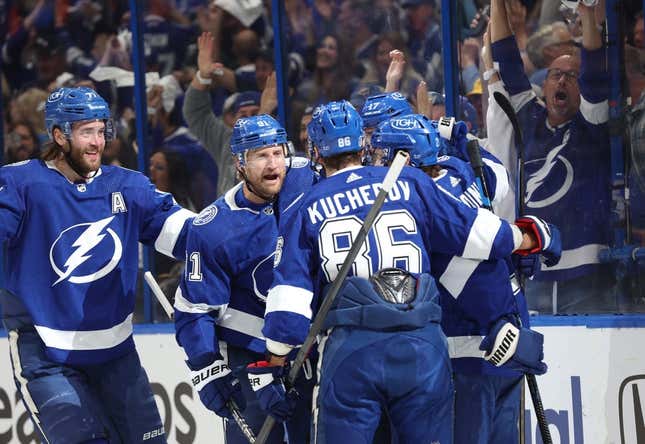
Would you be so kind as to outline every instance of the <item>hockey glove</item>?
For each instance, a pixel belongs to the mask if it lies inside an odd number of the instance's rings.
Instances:
[[[283,366],[272,366],[268,361],[258,361],[247,366],[247,370],[249,382],[259,402],[261,408],[280,422],[286,421],[293,415],[297,398],[297,393],[294,389],[286,392],[282,377],[287,375],[287,367]]]
[[[517,327],[506,318],[500,318],[495,324],[488,334],[481,342],[479,349],[486,352],[484,359],[496,366],[538,375],[544,374],[547,370],[547,366],[543,361],[543,334],[526,328]]]
[[[534,276],[540,271],[541,267],[540,254],[530,254],[526,255],[512,254],[511,258],[513,263],[516,270],[524,276],[530,278]]]
[[[457,121],[453,118],[442,117],[438,122],[438,128],[446,153],[451,156],[456,157],[467,162],[469,161],[469,157],[467,147],[468,140],[467,136],[468,132],[468,128],[465,122],[461,121]]]
[[[524,216],[517,219],[515,223],[522,231],[531,233],[536,239],[539,246],[531,250],[522,250],[516,251],[517,254],[526,255],[536,253],[540,253],[546,266],[549,267],[556,265],[560,259],[562,251],[562,247],[560,233],[556,226],[552,225],[537,217],[533,216]]]
[[[240,410],[244,410],[246,406],[246,402],[242,393],[239,381],[232,373],[227,364],[220,355],[214,362],[200,369],[194,370],[189,362],[188,364],[191,369],[191,378],[193,386],[198,391],[200,399],[207,409],[214,411],[219,416],[232,419],[232,414],[225,404],[231,399],[236,403]]]

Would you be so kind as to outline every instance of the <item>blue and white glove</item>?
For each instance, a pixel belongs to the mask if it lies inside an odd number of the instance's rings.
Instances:
[[[559,262],[562,252],[562,246],[560,233],[557,227],[535,216],[524,216],[517,219],[515,223],[522,231],[531,233],[536,239],[538,243],[537,247],[531,250],[519,250],[514,253],[522,255],[540,253],[544,260],[545,266],[550,267],[555,265]]]
[[[523,327],[518,327],[507,318],[500,318],[480,344],[479,349],[486,352],[484,359],[496,366],[538,375],[546,373],[548,367],[543,361],[543,334]]]
[[[191,380],[194,388],[198,391],[200,399],[206,408],[213,411],[219,416],[232,419],[232,415],[226,404],[229,400],[233,400],[241,411],[246,407],[246,402],[241,390],[239,380],[234,376],[226,362],[225,362],[219,354],[215,361],[208,365],[199,369],[194,369],[189,362],[187,362],[191,372]]]
[[[458,158],[467,162],[469,161],[469,157],[467,147],[468,140],[467,136],[468,132],[468,128],[466,123],[462,121],[456,121],[453,116],[452,118],[442,117],[437,122],[438,131],[442,139],[442,146],[445,150],[445,154]]]
[[[283,366],[275,366],[266,361],[258,361],[247,366],[247,370],[249,382],[259,402],[261,408],[266,412],[272,416],[279,422],[285,422],[293,415],[297,398],[297,392],[294,390],[286,391],[283,381],[283,377],[287,375],[287,367]]]

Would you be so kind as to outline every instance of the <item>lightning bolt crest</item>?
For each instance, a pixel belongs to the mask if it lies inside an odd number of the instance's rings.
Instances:
[[[112,220],[116,216],[112,216],[93,223],[82,233],[72,245],[72,247],[78,247],[69,257],[65,263],[66,270],[52,286],[52,287],[69,277],[75,269],[92,257],[92,255],[87,253],[97,246],[105,236],[105,234],[100,234],[103,230]]]
[[[562,144],[559,145],[550,150],[546,158],[544,165],[532,175],[527,182],[526,187],[526,196],[525,201],[530,201],[533,193],[540,187],[550,172],[556,164],[557,156],[561,150],[565,147],[569,139],[569,130],[567,130],[564,135]]]

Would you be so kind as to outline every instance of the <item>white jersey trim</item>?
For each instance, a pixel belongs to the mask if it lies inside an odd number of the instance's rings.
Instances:
[[[608,248],[608,245],[598,244],[588,244],[572,250],[563,250],[560,260],[556,266],[548,267],[544,264],[541,265],[541,270],[546,272],[570,269],[589,264],[596,264],[600,263],[599,254],[601,250]]]
[[[179,311],[186,313],[199,314],[204,314],[208,313],[212,311],[216,311],[220,310],[222,311],[226,310],[228,304],[216,305],[211,305],[203,303],[194,303],[190,301],[183,297],[183,293],[180,286],[178,287],[175,294],[174,308]]]
[[[227,308],[220,317],[217,323],[221,327],[222,327],[264,340],[262,333],[262,329],[264,324],[264,319],[242,311],[231,308]]]
[[[168,256],[173,257],[173,250],[178,237],[181,232],[185,222],[188,219],[196,216],[196,214],[188,210],[181,208],[166,219],[162,228],[155,242],[154,246],[157,251]]]
[[[485,260],[489,258],[493,243],[501,224],[501,220],[490,211],[480,208],[471,228],[463,253],[461,256],[465,258]]]
[[[47,347],[55,348],[65,350],[85,351],[90,350],[99,350],[112,348],[122,343],[131,336],[133,331],[132,320],[132,313],[127,316],[123,322],[107,329],[78,331],[58,330],[43,326],[35,325],[37,332]]]
[[[591,123],[596,125],[608,122],[609,118],[609,112],[608,99],[597,103],[592,103],[586,100],[584,96],[580,95],[581,100],[580,105],[580,111],[585,120]]]
[[[235,200],[235,196],[237,192],[244,184],[244,182],[240,182],[232,188],[227,191],[224,196],[224,199],[226,203],[232,211],[246,210],[253,214],[259,214],[259,211],[254,210],[250,208],[242,207],[238,206]]]
[[[508,173],[506,169],[503,165],[486,158],[483,159],[484,164],[490,168],[495,176],[496,180],[494,197],[492,196],[491,204],[497,204],[501,202],[507,195],[510,189],[509,184],[509,180]]]
[[[455,336],[453,337],[447,337],[449,355],[451,359],[460,358],[484,358],[485,352],[479,349],[479,346],[484,337],[482,336]]]
[[[266,347],[267,351],[276,355],[283,356],[288,354],[294,347],[294,346],[276,341],[272,340],[268,338],[266,340]]]
[[[450,261],[438,281],[443,285],[453,298],[458,298],[470,277],[481,262],[482,261],[471,259],[466,259],[455,255]]]
[[[299,314],[310,320],[312,316],[312,311],[310,305],[312,301],[313,295],[311,291],[298,287],[287,285],[277,285],[271,289],[267,298],[265,314],[276,311],[284,311]]]

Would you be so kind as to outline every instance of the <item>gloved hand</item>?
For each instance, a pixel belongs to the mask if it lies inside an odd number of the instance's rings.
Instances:
[[[468,162],[469,158],[467,147],[468,140],[467,136],[468,132],[468,128],[465,122],[461,121],[457,121],[453,118],[442,117],[438,122],[438,130],[442,140],[442,146],[445,148],[446,154]]]
[[[517,219],[515,223],[522,231],[532,233],[538,242],[538,246],[531,250],[519,250],[514,253],[525,255],[536,253],[540,253],[544,259],[544,263],[548,267],[556,265],[559,261],[562,253],[562,247],[560,233],[557,227],[535,216],[524,216]]]
[[[512,254],[511,258],[514,266],[516,270],[524,276],[528,278],[532,278],[534,276],[540,271],[541,267],[540,254],[527,254],[529,255]]]
[[[249,382],[257,398],[262,409],[275,418],[279,422],[283,422],[289,419],[293,415],[298,394],[294,389],[286,392],[282,377],[287,375],[287,367],[283,366],[274,366],[266,361],[258,361],[247,366],[247,370]]]
[[[498,367],[503,366],[510,369],[538,375],[544,374],[547,370],[547,366],[543,361],[543,334],[523,327],[517,327],[509,318],[501,318],[494,325],[480,344],[479,349],[486,352],[484,359]]]
[[[239,380],[232,373],[227,363],[219,355],[214,362],[200,369],[194,369],[188,361],[188,365],[191,370],[191,379],[194,388],[198,391],[200,399],[207,409],[214,411],[219,416],[232,419],[232,414],[225,404],[231,399],[236,403],[240,410],[244,410],[246,406],[246,402],[241,390]]]

